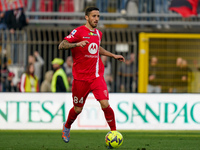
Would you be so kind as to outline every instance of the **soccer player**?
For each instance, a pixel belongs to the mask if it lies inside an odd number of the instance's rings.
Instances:
[[[85,14],[86,24],[75,29],[67,36],[64,39],[59,45],[59,50],[64,50],[71,49],[73,60],[73,76],[74,78],[72,86],[73,107],[70,109],[66,123],[63,124],[62,138],[64,142],[68,143],[70,139],[70,129],[72,124],[81,112],[83,108],[86,99],[90,91],[92,91],[95,97],[100,104],[105,116],[107,122],[112,132],[116,130],[116,126],[114,112],[110,106],[108,101],[109,97],[106,83],[103,76],[104,72],[104,66],[99,55],[103,55],[115,58],[122,62],[126,61],[122,55],[116,55],[106,50],[100,46],[102,36],[102,32],[95,28],[97,27],[100,15],[99,14],[99,9],[95,7],[90,7],[86,9]]]

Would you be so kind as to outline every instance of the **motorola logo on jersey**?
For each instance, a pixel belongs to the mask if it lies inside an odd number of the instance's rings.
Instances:
[[[98,49],[98,45],[95,43],[91,43],[88,47],[88,49],[89,53],[94,54],[96,53]]]

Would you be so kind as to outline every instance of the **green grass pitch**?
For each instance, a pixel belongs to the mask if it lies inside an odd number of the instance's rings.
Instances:
[[[0,150],[106,150],[104,140],[105,136],[108,131],[102,130],[95,131],[93,130],[72,130],[71,132],[70,143],[65,143],[62,141],[61,134],[62,131],[46,130],[25,130],[27,131],[21,130],[0,130]],[[122,134],[124,138],[124,141],[122,145],[118,150],[200,150],[200,131],[137,131],[135,130],[131,131],[119,130]]]

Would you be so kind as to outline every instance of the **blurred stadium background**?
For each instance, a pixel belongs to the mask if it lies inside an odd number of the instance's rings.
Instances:
[[[123,65],[116,61],[109,58],[111,65],[113,82],[109,82],[110,92],[124,92],[143,93],[147,91],[149,68],[149,63],[152,56],[156,56],[158,60],[158,65],[157,78],[154,84],[158,84],[162,86],[161,92],[166,93],[176,92],[181,93],[200,93],[199,64],[199,16],[191,16],[184,19],[180,14],[170,11],[166,13],[162,11],[163,6],[160,5],[161,13],[156,13],[154,8],[155,2],[151,0],[151,4],[143,2],[143,8],[141,13],[139,1],[133,0],[126,1],[126,7],[120,11],[120,1],[112,0],[108,0],[106,12],[101,12],[101,19],[98,27],[103,33],[102,46],[111,52],[121,54],[125,56],[128,61],[130,58],[130,54],[134,53],[135,60],[132,65],[123,70]],[[37,12],[33,2],[32,11],[26,11],[25,15],[29,20],[29,24],[22,30],[17,30],[15,34],[10,34],[9,30],[1,30],[1,65],[3,65],[4,55],[3,51],[6,51],[8,66],[11,70],[15,70],[16,75],[13,80],[19,82],[21,74],[28,61],[28,56],[37,50],[45,61],[44,65],[42,69],[42,81],[46,72],[52,69],[51,62],[55,57],[59,57],[65,59],[70,55],[70,51],[57,51],[58,45],[63,38],[70,33],[72,29],[85,23],[84,16],[84,9],[89,6],[98,6],[97,1],[87,0],[80,0],[78,4],[76,0],[61,0],[55,12],[54,1],[50,0],[41,0],[40,8]],[[173,70],[178,56],[185,60],[187,69],[182,69],[180,73]],[[182,74],[187,75],[187,81],[183,81],[175,74]],[[174,91],[169,89],[175,87],[186,89]],[[143,35],[153,35],[146,37],[140,37],[141,33],[153,33]],[[18,53],[12,51],[12,45],[18,48]],[[144,48],[147,56],[143,57],[140,54]],[[28,1],[24,0],[24,9],[27,10]],[[4,8],[2,0],[2,11],[10,8]],[[168,1],[168,8],[170,5],[170,1]],[[144,42],[145,39],[149,42]],[[150,6],[151,10],[148,10]]]

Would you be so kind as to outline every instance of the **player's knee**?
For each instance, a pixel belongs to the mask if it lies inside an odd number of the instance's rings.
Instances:
[[[100,101],[99,101],[101,105],[101,108],[107,108],[109,105],[108,100],[102,100]]]
[[[74,109],[77,114],[80,114],[82,111],[83,107],[80,107],[74,106]]]

